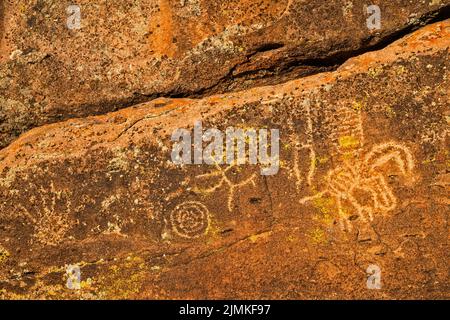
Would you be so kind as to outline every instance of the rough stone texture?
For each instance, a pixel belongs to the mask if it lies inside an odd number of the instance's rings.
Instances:
[[[362,0],[213,0],[125,0],[119,1],[97,0],[80,0],[82,29],[70,30],[66,27],[68,0],[1,0],[0,8],[0,147],[6,146],[19,135],[30,128],[71,118],[105,113],[160,97],[195,97],[238,90],[266,84],[274,84],[312,74],[335,69],[348,58],[370,49],[380,48],[396,38],[429,21],[448,14],[450,0],[399,1],[383,0],[376,1],[382,11],[382,30],[370,31],[366,26],[368,1]]]
[[[177,298],[449,298],[449,232],[448,228],[449,154],[448,124],[449,120],[450,20],[426,26],[383,49],[352,58],[333,72],[326,72],[281,84],[197,99],[161,98],[105,115],[69,120],[32,129],[0,152],[0,293],[2,298],[148,298],[152,299]],[[281,132],[281,168],[277,175],[264,177],[259,174],[259,167],[248,165],[237,167],[195,165],[180,167],[170,163],[171,135],[175,128],[190,128],[201,118],[204,127],[280,128]],[[67,264],[81,267],[82,282],[80,291],[65,289]],[[378,265],[382,272],[382,290],[368,290],[366,268],[372,264]],[[176,55],[182,50],[175,46],[163,49]]]

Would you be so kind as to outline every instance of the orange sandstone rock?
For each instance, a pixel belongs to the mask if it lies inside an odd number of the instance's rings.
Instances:
[[[204,298],[448,298],[448,118],[450,21],[446,20],[425,27],[381,50],[350,59],[337,70],[279,84],[197,99],[161,98],[105,115],[74,119],[37,128],[28,132],[0,152],[0,295],[4,298]],[[190,129],[200,119],[206,128],[280,129],[280,171],[274,176],[260,176],[259,165],[174,165],[171,160],[173,130],[183,128]],[[381,290],[370,290],[367,285],[367,273],[374,265],[381,270]],[[80,289],[67,288],[68,266],[79,268],[81,276]],[[174,47],[160,48],[175,56],[180,53]]]
[[[378,49],[425,23],[448,15],[449,0],[429,1],[403,1],[399,4],[387,0],[377,1],[381,11],[381,29],[369,29],[366,20],[370,18],[366,1],[320,0],[309,1],[299,0],[262,1],[238,0],[151,0],[131,1],[83,0],[77,1],[79,11],[69,8],[71,1],[25,0],[7,0],[0,2],[0,148],[7,145],[21,134],[31,128],[76,117],[102,114],[160,97],[195,97],[240,90],[263,85],[271,85],[317,73],[335,69],[347,59],[369,50]]]

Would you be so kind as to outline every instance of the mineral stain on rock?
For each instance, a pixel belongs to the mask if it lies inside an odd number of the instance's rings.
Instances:
[[[365,26],[364,1],[243,1],[167,0],[112,3],[104,1],[79,1],[83,14],[83,27],[78,31],[65,29],[65,2],[31,1],[4,1],[0,6],[2,21],[0,77],[0,205],[0,298],[5,299],[244,299],[389,298],[449,298],[448,178],[449,162],[448,117],[450,21],[445,19],[448,1],[405,3],[401,10],[387,1],[379,1],[384,16],[382,30],[371,31]],[[189,132],[200,119],[204,128],[278,129],[280,133],[279,171],[276,175],[261,176],[261,165],[247,163],[175,165],[171,159],[173,131],[182,128]],[[370,289],[367,270],[382,270],[381,288]]]

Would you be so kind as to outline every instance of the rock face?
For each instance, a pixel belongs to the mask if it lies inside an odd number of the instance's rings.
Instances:
[[[144,298],[148,299],[187,298],[449,298],[448,190],[449,186],[449,70],[450,20],[425,26],[381,50],[359,55],[333,70],[275,85],[195,99],[181,98],[160,98],[109,114],[69,120],[34,128],[0,151],[0,295],[4,298]],[[343,44],[351,50],[359,50],[368,34],[339,33],[331,26],[319,36],[312,27],[296,34],[296,17],[309,11],[327,12],[334,2],[311,1],[302,12],[285,2],[254,8],[250,2],[240,1],[246,12],[233,12],[234,2],[220,2],[205,7],[203,1],[160,1],[159,6],[147,4],[160,26],[173,31],[173,35],[161,35],[155,27],[129,25],[125,32],[135,30],[136,39],[152,30],[153,55],[166,56],[157,78],[164,79],[163,70],[185,70],[198,64],[191,62],[175,67],[177,61],[192,54],[213,64],[194,74],[197,80],[173,77],[176,87],[162,79],[161,89],[142,89],[144,93],[197,91],[211,86],[238,63],[242,70],[259,67],[245,56],[260,44],[273,42],[272,35],[284,35],[282,46],[257,62],[268,61],[264,68],[297,51],[299,44],[312,34],[318,37],[296,55],[297,62],[323,47],[320,59],[333,55],[331,48]],[[174,164],[171,155],[174,145],[172,134],[182,127],[191,132],[200,119],[204,130],[215,127],[225,133],[227,128],[279,130],[279,171],[273,175],[261,175],[262,165]],[[200,41],[227,36],[239,21],[246,29],[257,23],[264,26],[241,37],[245,53],[210,62]],[[43,99],[62,108],[75,104],[114,99],[147,78],[143,76],[121,91],[100,80],[95,88],[86,80],[87,96],[81,93],[72,101],[63,88]],[[36,53],[28,53],[2,65],[13,79],[24,70],[52,70],[56,62],[53,53],[35,63],[25,62]],[[211,15],[206,24],[200,24],[191,38],[180,36],[192,28],[192,14],[206,20],[205,10],[215,13],[214,5],[223,6],[221,16]],[[413,11],[425,12],[435,5],[407,4],[397,14],[406,18]],[[96,40],[68,34],[63,43],[74,45],[83,59],[90,48],[70,41],[71,36],[92,43]],[[222,74],[216,70],[201,79],[217,63],[227,71]],[[75,288],[70,280],[74,269],[81,281]],[[109,20],[97,36],[108,38]],[[49,80],[41,76],[35,88],[44,88]],[[350,29],[358,22],[349,18],[345,23],[334,17]],[[138,49],[134,62],[148,61]],[[358,10],[362,4],[355,0],[347,11]],[[402,26],[393,21],[384,35]],[[119,40],[117,56],[130,35]],[[48,40],[31,36],[45,48]],[[230,27],[218,27],[222,18],[229,22]],[[58,58],[63,71],[69,59]],[[5,89],[10,93],[19,88],[17,83]],[[90,76],[84,70],[74,82]],[[380,34],[370,40],[376,42],[383,38]],[[107,73],[107,67],[91,76]],[[37,13],[31,25],[42,18]],[[55,103],[64,97],[66,105]],[[225,43],[218,41],[219,53]],[[62,47],[55,42],[52,51]],[[163,37],[176,38],[172,43]]]
[[[448,14],[450,0],[404,1],[394,3],[388,0],[376,1],[382,13],[380,29],[368,29],[366,20],[371,17],[367,9],[370,4],[363,0],[282,0],[278,1],[264,0],[257,2],[249,0],[145,0],[135,1],[79,0],[75,9],[71,1],[29,0],[4,0],[0,5],[0,147],[6,146],[22,133],[31,128],[76,117],[101,114],[161,97],[199,97],[215,93],[222,93],[282,82],[321,72],[334,70],[347,59],[368,50],[379,49],[396,38],[434,19],[439,19]]]

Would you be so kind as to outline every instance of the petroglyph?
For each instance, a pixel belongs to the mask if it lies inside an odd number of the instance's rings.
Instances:
[[[34,226],[35,232],[32,237],[40,243],[53,246],[61,243],[70,227],[70,221],[69,214],[73,209],[71,205],[70,197],[62,191],[56,189],[53,183],[50,184],[50,190],[46,190],[41,186],[39,190],[41,198],[33,197],[30,199],[31,207],[20,204],[18,206],[21,210],[21,215],[29,220]]]
[[[291,14],[291,10],[294,0],[288,0],[286,6],[285,10],[283,12],[278,20],[280,20],[284,17]]]
[[[304,179],[300,169],[301,165],[299,154],[302,150],[307,150],[309,154],[309,167],[308,172],[306,176],[306,182],[308,186],[312,185],[313,180],[316,170],[316,152],[314,148],[313,127],[313,123],[311,115],[311,103],[309,99],[305,99],[302,104],[306,112],[306,119],[307,123],[306,128],[306,142],[300,145],[299,141],[298,137],[291,137],[291,141],[294,141],[295,149],[294,153],[293,170],[296,180],[296,186],[298,191],[301,187]]]
[[[331,133],[331,138],[339,155],[346,157],[354,156],[356,157],[361,154],[364,143],[364,134],[361,110],[356,110],[346,107],[341,107],[336,110],[336,114],[338,123],[338,127]]]
[[[189,202],[185,202],[179,205],[171,212],[170,217],[170,221],[172,228],[173,232],[177,235],[183,238],[190,239],[197,238],[207,233],[210,223],[209,211],[206,206],[199,202],[195,201],[191,201]]]
[[[227,175],[229,173],[233,170],[239,170],[239,167],[235,164],[230,165],[224,169],[220,166],[216,164],[215,167],[217,168],[213,172],[196,176],[197,181],[204,179],[204,180],[213,178],[214,182],[211,187],[203,188],[197,188],[198,193],[204,193],[209,194],[214,192],[218,190],[224,186],[229,188],[228,194],[227,207],[231,213],[235,194],[237,190],[250,184],[256,187],[255,180],[258,174],[254,173],[248,178],[238,181],[240,182],[235,182],[231,181]]]
[[[414,182],[414,159],[409,149],[397,142],[388,142],[375,145],[369,152],[364,153],[364,135],[361,110],[353,110],[349,108],[341,108],[337,110],[338,126],[331,134],[340,162],[336,167],[328,171],[325,180],[325,188],[321,191],[312,196],[308,196],[301,199],[299,203],[304,204],[327,196],[332,198],[338,214],[341,230],[352,230],[352,225],[350,218],[355,212],[361,220],[366,223],[373,220],[375,214],[384,214],[395,209],[397,205],[397,199],[392,189],[387,182],[382,169],[392,163],[404,178],[407,184]],[[352,212],[347,212],[349,207]]]
[[[0,299],[126,299],[269,298],[280,299],[393,298],[445,298],[447,294],[448,265],[445,260],[448,234],[448,177],[449,154],[442,136],[448,121],[449,55],[448,21],[428,26],[388,46],[388,42],[413,30],[402,22],[409,12],[391,12],[397,7],[386,2],[390,17],[382,34],[368,34],[362,5],[354,4],[360,19],[347,11],[348,24],[342,25],[342,1],[333,6],[324,1],[299,7],[292,0],[282,21],[266,30],[254,31],[247,37],[229,34],[229,24],[248,29],[255,23],[268,25],[278,13],[261,5],[262,10],[271,13],[238,25],[233,10],[244,0],[210,2],[191,0],[180,10],[180,0],[163,0],[175,13],[168,18],[155,1],[120,6],[120,19],[111,20],[101,31],[105,37],[80,39],[79,49],[90,47],[76,62],[73,56],[40,44],[55,29],[45,25],[45,15],[29,1],[26,15],[16,15],[17,23],[31,24],[15,47],[36,49],[6,63],[5,78],[1,86],[16,86],[4,99],[24,102],[39,111],[29,115],[40,119],[26,122],[28,132],[0,151]],[[171,133],[184,127],[188,133],[197,120],[219,133],[233,127],[244,132],[278,130],[281,135],[276,147],[279,172],[269,176],[260,174],[265,161],[247,161],[257,155],[246,147],[260,142],[249,135],[235,140],[230,153],[221,139],[190,140],[191,162],[178,165],[171,161]],[[180,64],[186,54],[204,39],[225,33],[236,51],[227,51],[228,42],[208,43],[200,49],[206,53]],[[382,291],[366,290],[367,266],[379,266],[386,278]],[[169,45],[154,45],[167,53],[153,52],[148,25],[159,12],[167,22],[152,30]],[[136,22],[136,37],[126,35],[106,45],[102,40],[128,24]],[[129,56],[92,55],[96,43],[107,49],[117,44],[121,52],[129,51]],[[201,20],[189,15],[190,22],[175,14],[192,10],[196,2],[202,5]],[[104,1],[83,11],[91,18],[95,8],[110,12]],[[324,30],[313,12],[330,18]],[[0,115],[0,122],[18,119],[11,108],[10,114]],[[34,64],[36,52],[49,52],[49,57]],[[38,32],[31,44],[25,33],[33,29]],[[90,67],[94,65],[112,75],[108,78]],[[245,161],[224,163],[232,154]],[[85,71],[71,72],[71,65],[80,65]],[[273,154],[274,144],[267,143],[266,153]],[[64,81],[58,74],[68,73],[72,80]],[[231,9],[222,15],[218,3]],[[416,5],[414,19],[423,19]],[[55,124],[47,125],[40,118],[48,117]],[[357,24],[364,33],[354,37]],[[67,33],[64,19],[57,24]],[[198,29],[195,39],[185,36]],[[246,0],[246,8],[258,7]],[[109,79],[105,90],[101,79]],[[195,150],[202,160],[195,162]]]

